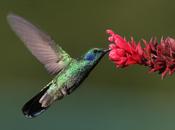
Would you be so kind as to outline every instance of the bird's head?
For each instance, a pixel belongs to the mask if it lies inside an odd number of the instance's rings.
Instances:
[[[94,63],[99,61],[104,55],[110,51],[110,49],[104,49],[98,48],[94,48],[92,49],[91,49],[85,54],[83,59],[90,62],[90,63]]]

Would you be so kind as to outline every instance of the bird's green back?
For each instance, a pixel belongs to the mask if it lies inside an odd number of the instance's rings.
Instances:
[[[61,88],[65,86],[71,86],[77,82],[77,83],[81,81],[84,76],[88,74],[88,69],[89,71],[90,66],[88,61],[82,60],[78,61],[73,59],[68,66],[64,69],[57,75],[55,77],[52,82],[54,82],[57,84],[51,87],[49,88],[51,89],[47,91],[52,91],[52,89],[55,93],[55,90],[59,90]]]

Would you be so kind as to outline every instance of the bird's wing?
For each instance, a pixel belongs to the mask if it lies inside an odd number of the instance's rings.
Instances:
[[[55,44],[51,37],[29,22],[23,18],[19,16],[13,14],[9,14],[7,17],[8,22],[13,30],[24,43],[30,51],[45,67],[48,71],[48,72],[52,74],[56,74],[62,69],[69,64],[72,59],[60,46]]]

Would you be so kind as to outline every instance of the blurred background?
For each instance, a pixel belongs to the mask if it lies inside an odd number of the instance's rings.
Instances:
[[[7,23],[6,18],[7,14],[11,12],[24,17],[50,34],[54,39],[58,43],[73,57],[81,57],[89,48],[96,47],[108,47],[107,35],[105,30],[111,28],[117,33],[128,38],[132,35],[137,41],[143,38],[148,40],[153,36],[157,36],[159,40],[163,36],[168,36],[175,37],[175,0],[85,0],[75,0],[71,1],[55,0],[0,0],[0,60],[0,129],[9,130],[15,129],[20,130],[66,130],[70,129],[75,130],[142,130],[175,130],[175,76],[167,77],[162,81],[159,74],[148,74],[148,69],[141,66],[134,66],[124,69],[116,69],[113,63],[109,61],[107,55],[85,81],[78,90],[69,96],[65,97],[62,101],[56,103],[40,116],[34,119],[26,119],[21,112],[21,107],[44,86],[54,77],[48,75],[44,68],[30,53],[23,44],[11,30]]]

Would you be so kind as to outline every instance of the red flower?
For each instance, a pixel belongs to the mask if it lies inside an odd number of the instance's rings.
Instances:
[[[136,43],[133,38],[130,39],[132,40],[128,42],[125,38],[123,38],[117,34],[116,34],[111,30],[107,30],[107,33],[111,36],[107,39],[112,43],[108,46],[111,50],[109,54],[109,56],[110,60],[114,62],[117,67],[120,68],[135,64],[139,64],[142,65],[147,66],[150,68],[150,72],[154,72],[158,71],[162,76],[163,79],[168,72],[170,76],[171,75],[174,73],[175,69],[175,41],[174,39],[169,37],[165,39],[162,39],[160,44],[159,45],[156,39],[153,40],[153,39],[148,42],[144,40],[143,41],[144,45],[145,43],[145,47],[143,48],[141,47],[140,42],[136,44]]]
[[[132,38],[130,43],[126,41],[127,40],[123,38],[117,34],[113,34],[115,33],[110,30],[107,30],[107,33],[111,35],[108,40],[112,43],[109,46],[109,47],[111,50],[109,54],[109,58],[113,61],[115,62],[117,67],[123,67],[134,64],[142,64],[143,52],[143,48],[142,50],[141,46],[139,42],[136,46],[136,43],[135,43],[133,38]]]

